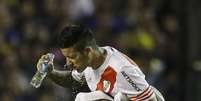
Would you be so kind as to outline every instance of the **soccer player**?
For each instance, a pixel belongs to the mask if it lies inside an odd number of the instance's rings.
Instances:
[[[93,33],[90,29],[83,26],[77,25],[70,25],[65,27],[60,34],[58,44],[60,49],[62,53],[66,59],[66,64],[74,70],[70,71],[61,71],[54,69],[54,65],[53,62],[49,62],[49,70],[48,77],[58,84],[65,86],[69,86],[69,82],[73,82],[73,80],[79,81],[81,84],[86,83],[90,89],[90,92],[81,92],[76,95],[75,101],[164,101],[163,97],[158,90],[156,90],[153,86],[149,85],[145,79],[145,76],[140,69],[137,64],[133,61],[127,56],[114,48],[109,46],[101,47],[97,45]],[[41,68],[41,63],[42,65],[44,59],[47,58],[44,54],[39,61],[37,67],[38,69]]]

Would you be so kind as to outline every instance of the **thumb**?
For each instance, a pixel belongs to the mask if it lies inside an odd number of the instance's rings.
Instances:
[[[54,66],[53,62],[48,62],[48,73],[52,72],[54,70]]]

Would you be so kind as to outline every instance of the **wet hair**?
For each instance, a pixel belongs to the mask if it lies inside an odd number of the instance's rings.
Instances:
[[[92,30],[84,26],[80,25],[69,25],[65,27],[64,27],[61,32],[58,38],[58,47],[61,48],[67,48],[72,47],[78,50],[78,51],[82,51],[85,47],[89,46],[96,47],[96,41],[93,34]]]

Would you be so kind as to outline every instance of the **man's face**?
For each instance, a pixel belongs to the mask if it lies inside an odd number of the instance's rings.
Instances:
[[[84,71],[84,70],[89,64],[89,60],[88,55],[83,52],[80,52],[78,51],[74,48],[62,48],[61,51],[63,55],[64,55],[66,59],[66,63],[72,66],[73,69],[78,70],[78,72],[80,72]]]

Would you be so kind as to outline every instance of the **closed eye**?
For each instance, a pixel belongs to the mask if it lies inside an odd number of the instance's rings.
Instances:
[[[67,58],[70,59],[75,59],[77,57],[74,55],[68,55]]]

